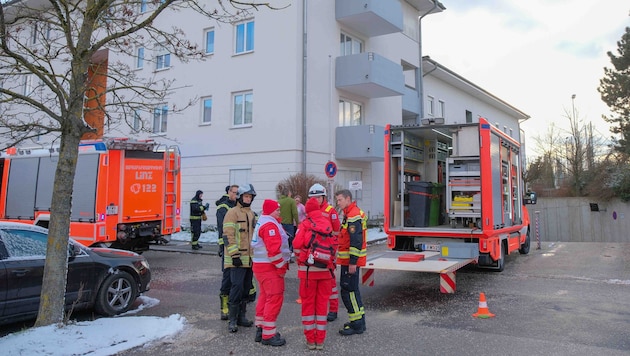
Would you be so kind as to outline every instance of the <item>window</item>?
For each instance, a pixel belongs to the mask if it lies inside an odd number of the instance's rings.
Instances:
[[[434,102],[435,100],[432,96],[428,96],[427,115],[434,116],[435,112]]]
[[[156,55],[155,59],[156,63],[156,70],[165,69],[170,67],[170,54],[164,46],[159,45],[156,50]]]
[[[254,21],[253,20],[237,24],[236,23],[235,53],[238,54],[243,53],[250,52],[254,50]]]
[[[39,232],[26,230],[10,229],[12,230],[7,229],[2,231],[4,245],[10,257],[43,257],[46,255],[47,241],[47,235]]]
[[[205,32],[205,52],[206,54],[210,54],[214,53],[214,41],[215,33],[214,28],[210,29]]]
[[[341,32],[340,43],[340,55],[343,56],[361,53],[363,52],[363,42],[355,38],[349,36]]]
[[[139,69],[143,68],[144,56],[144,49],[143,47],[139,47],[137,50],[136,61],[136,68]]]
[[[362,121],[362,104],[355,102],[340,100],[339,103],[339,126],[354,126],[361,125]]]
[[[253,105],[253,92],[246,92],[244,93],[237,93],[233,95],[233,125],[235,126],[252,125]]]
[[[22,82],[22,94],[26,96],[29,96],[33,91],[33,84],[32,75],[28,74],[23,76]]]
[[[133,130],[134,132],[138,132],[140,131],[142,127],[142,123],[141,119],[140,110],[134,110],[133,117]]]
[[[445,102],[441,100],[438,101],[438,106],[439,110],[438,117],[445,118]]]
[[[471,112],[467,110],[465,111],[466,119],[466,123],[470,123],[474,122],[472,120],[472,112]]]
[[[38,25],[36,22],[32,24],[31,31],[31,42],[32,44],[36,44],[37,42],[38,29]]]
[[[211,123],[212,111],[212,97],[203,99],[202,118],[202,123],[204,124]]]
[[[147,11],[148,7],[148,0],[141,0],[140,5],[140,12],[143,13]]]
[[[230,184],[244,185],[245,184],[250,183],[251,185],[251,168],[237,168],[233,169],[230,169],[229,174],[229,180]]]
[[[165,133],[167,129],[168,107],[167,105],[162,105],[154,108],[153,120],[153,128],[152,133]]]

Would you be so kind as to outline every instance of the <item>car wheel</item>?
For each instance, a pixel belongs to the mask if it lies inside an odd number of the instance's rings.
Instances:
[[[118,271],[108,276],[101,285],[95,303],[95,309],[97,313],[106,316],[114,316],[128,311],[138,295],[137,285],[134,279],[129,273],[122,271]]]
[[[496,262],[496,266],[494,270],[494,271],[498,272],[502,272],[504,270],[505,264],[505,258],[507,251],[506,244],[502,242],[500,243],[501,247],[501,255],[497,261]]]
[[[520,246],[519,251],[520,254],[528,254],[530,250],[530,243],[531,245],[530,236],[530,232],[528,229],[527,233],[526,238],[524,243]]]

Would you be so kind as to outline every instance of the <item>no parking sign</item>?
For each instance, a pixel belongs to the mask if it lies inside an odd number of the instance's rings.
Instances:
[[[332,161],[328,161],[325,166],[325,172],[328,178],[332,178],[336,175],[337,169],[337,168],[336,164]]]

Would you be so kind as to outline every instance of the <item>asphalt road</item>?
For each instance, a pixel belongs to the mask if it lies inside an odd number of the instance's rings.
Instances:
[[[630,355],[630,255],[630,243],[544,243],[541,250],[536,250],[534,244],[529,255],[513,254],[507,257],[505,270],[500,273],[479,271],[473,268],[466,268],[457,272],[457,292],[449,295],[439,293],[439,275],[407,272],[376,271],[374,287],[361,287],[366,310],[367,332],[345,338],[336,332],[347,319],[343,307],[338,320],[329,324],[324,351],[307,351],[300,320],[300,305],[296,303],[298,283],[295,267],[287,273],[285,299],[277,328],[287,340],[286,346],[274,348],[253,342],[255,328],[239,328],[238,333],[229,333],[226,322],[219,319],[220,259],[215,254],[217,246],[208,246],[200,252],[191,253],[188,245],[161,247],[145,253],[153,272],[152,289],[145,295],[161,300],[158,306],[141,311],[139,315],[166,316],[177,313],[186,317],[188,324],[183,332],[171,338],[125,352],[120,355],[264,355],[269,354],[288,355],[317,353],[336,355],[469,355],[493,354],[514,355]],[[478,319],[471,317],[478,309],[480,292],[485,293],[489,310],[497,316],[489,319]],[[369,246],[368,253],[386,249],[383,245]],[[254,319],[254,305],[250,304],[247,317]]]

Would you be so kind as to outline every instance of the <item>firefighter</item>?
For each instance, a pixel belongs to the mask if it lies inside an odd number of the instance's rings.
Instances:
[[[289,248],[289,237],[279,222],[280,218],[280,205],[276,200],[264,200],[261,216],[255,227],[251,244],[253,251],[253,271],[259,286],[260,294],[256,307],[255,325],[257,326],[255,341],[260,342],[264,345],[283,346],[287,341],[279,335],[276,328],[276,321],[283,305],[285,285],[284,277],[288,269],[291,252]]]
[[[256,195],[254,188],[251,184],[246,184],[239,187],[239,195],[236,206],[227,212],[223,221],[224,259],[224,268],[229,269],[231,285],[228,301],[228,317],[229,321],[228,328],[230,332],[238,332],[238,326],[251,327],[254,323],[246,318],[247,291],[251,290],[252,271],[251,250],[250,246],[255,224],[255,216],[250,207],[252,202]]]
[[[219,233],[218,241],[219,247],[218,253],[221,258],[221,268],[223,273],[220,291],[221,320],[228,320],[228,301],[231,284],[230,281],[230,270],[225,268],[224,267],[224,243],[222,234],[223,228],[223,222],[227,211],[235,206],[238,194],[238,185],[230,185],[226,187],[226,193],[218,200],[215,203],[217,207],[216,214],[217,226],[217,230]]]
[[[359,288],[359,280],[360,268],[366,265],[367,228],[367,220],[363,211],[352,200],[352,195],[349,190],[344,189],[335,193],[336,201],[339,208],[343,210],[343,217],[339,239],[339,246],[337,262],[340,266],[340,276],[341,298],[348,312],[349,322],[345,323],[339,333],[346,336],[356,334],[361,334],[366,330],[365,315],[364,309]]]
[[[300,225],[294,241],[294,250],[296,254],[298,266],[298,276],[300,280],[299,293],[302,303],[302,318],[303,330],[309,350],[322,350],[326,335],[328,305],[334,283],[334,262],[337,249],[337,239],[332,234],[332,227],[329,219],[321,213],[320,204],[317,198],[311,197],[304,206],[308,216]],[[314,246],[327,247],[319,250]]]
[[[201,234],[201,230],[202,216],[209,207],[207,202],[204,206],[202,201],[203,193],[201,190],[197,190],[195,195],[190,201],[190,216],[191,232],[192,236],[191,241],[191,246],[193,250],[197,250],[202,248],[198,241]]]
[[[333,235],[336,239],[338,237],[341,225],[339,219],[338,214],[334,207],[327,202],[326,198],[327,194],[326,189],[323,185],[316,183],[309,188],[308,196],[316,198],[319,204],[319,208],[322,212],[323,215],[329,219],[332,227]],[[327,316],[327,321],[333,321],[337,319],[339,306],[339,295],[336,282],[333,278],[332,285],[332,292],[330,296],[329,309]]]

